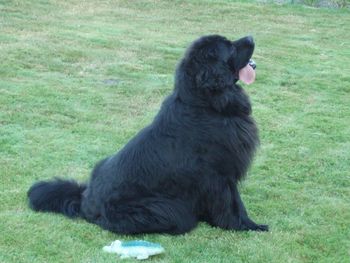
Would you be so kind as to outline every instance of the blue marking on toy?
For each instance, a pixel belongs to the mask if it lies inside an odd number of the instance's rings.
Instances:
[[[156,247],[160,248],[162,246],[159,244],[141,240],[138,240],[134,241],[126,241],[122,242],[122,246],[125,247],[135,246],[152,247]]]

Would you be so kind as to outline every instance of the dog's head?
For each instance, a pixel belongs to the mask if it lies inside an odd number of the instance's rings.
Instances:
[[[205,100],[215,100],[214,97],[221,97],[228,93],[234,92],[235,89],[241,89],[235,84],[239,79],[248,84],[252,83],[255,78],[255,65],[250,63],[255,44],[252,37],[248,36],[235,41],[231,41],[224,37],[217,35],[211,35],[202,37],[192,43],[186,52],[184,57],[177,70],[177,81],[176,85],[180,89],[186,89],[187,97],[189,92],[193,96]]]
[[[248,65],[254,50],[254,46],[255,46],[253,38],[249,36],[242,38],[236,41],[231,41],[219,35],[203,36],[195,41],[189,48],[186,53],[185,58],[187,60],[190,67],[192,66],[192,73],[196,74],[197,85],[203,87],[211,85],[215,86],[222,85],[226,85],[225,81],[229,86],[238,81],[243,74],[239,72]],[[250,76],[244,76],[243,81]]]

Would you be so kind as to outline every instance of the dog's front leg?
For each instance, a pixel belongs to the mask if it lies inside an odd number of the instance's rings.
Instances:
[[[208,214],[205,218],[206,221],[213,226],[219,227],[225,229],[231,229],[240,230],[240,221],[238,217],[234,214],[234,210],[232,208],[234,205],[232,192],[228,185],[222,186],[216,189],[208,192],[210,193],[205,200],[208,200],[208,202],[205,201],[208,210]],[[221,191],[217,191],[217,189],[221,189]]]
[[[264,231],[268,231],[268,225],[263,225],[257,224],[249,218],[245,207],[239,193],[236,185],[233,185],[231,188],[232,195],[233,199],[232,198],[233,202],[232,206],[234,217],[235,217],[234,224],[238,224],[238,229],[236,230],[243,230]]]

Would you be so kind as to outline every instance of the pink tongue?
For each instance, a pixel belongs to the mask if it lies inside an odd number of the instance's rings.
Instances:
[[[252,84],[255,80],[255,71],[248,63],[246,66],[239,71],[239,79],[245,83],[246,84]]]

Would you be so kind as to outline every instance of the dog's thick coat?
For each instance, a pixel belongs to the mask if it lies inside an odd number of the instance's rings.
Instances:
[[[258,132],[251,114],[251,106],[248,96],[237,83],[239,70],[246,66],[254,51],[254,43],[252,37],[246,37],[233,42],[221,36],[213,35],[203,37],[195,41],[188,49],[176,70],[174,91],[164,102],[159,112],[152,123],[141,131],[116,154],[99,162],[94,169],[88,185],[79,185],[72,181],[58,180],[35,183],[28,192],[30,205],[33,210],[62,213],[69,217],[82,217],[91,222],[111,231],[126,234],[160,232],[179,234],[189,231],[196,226],[198,221],[205,221],[212,225],[226,229],[241,230],[267,230],[268,226],[255,224],[248,216],[238,191],[237,184],[244,177],[251,162],[258,143]]]

